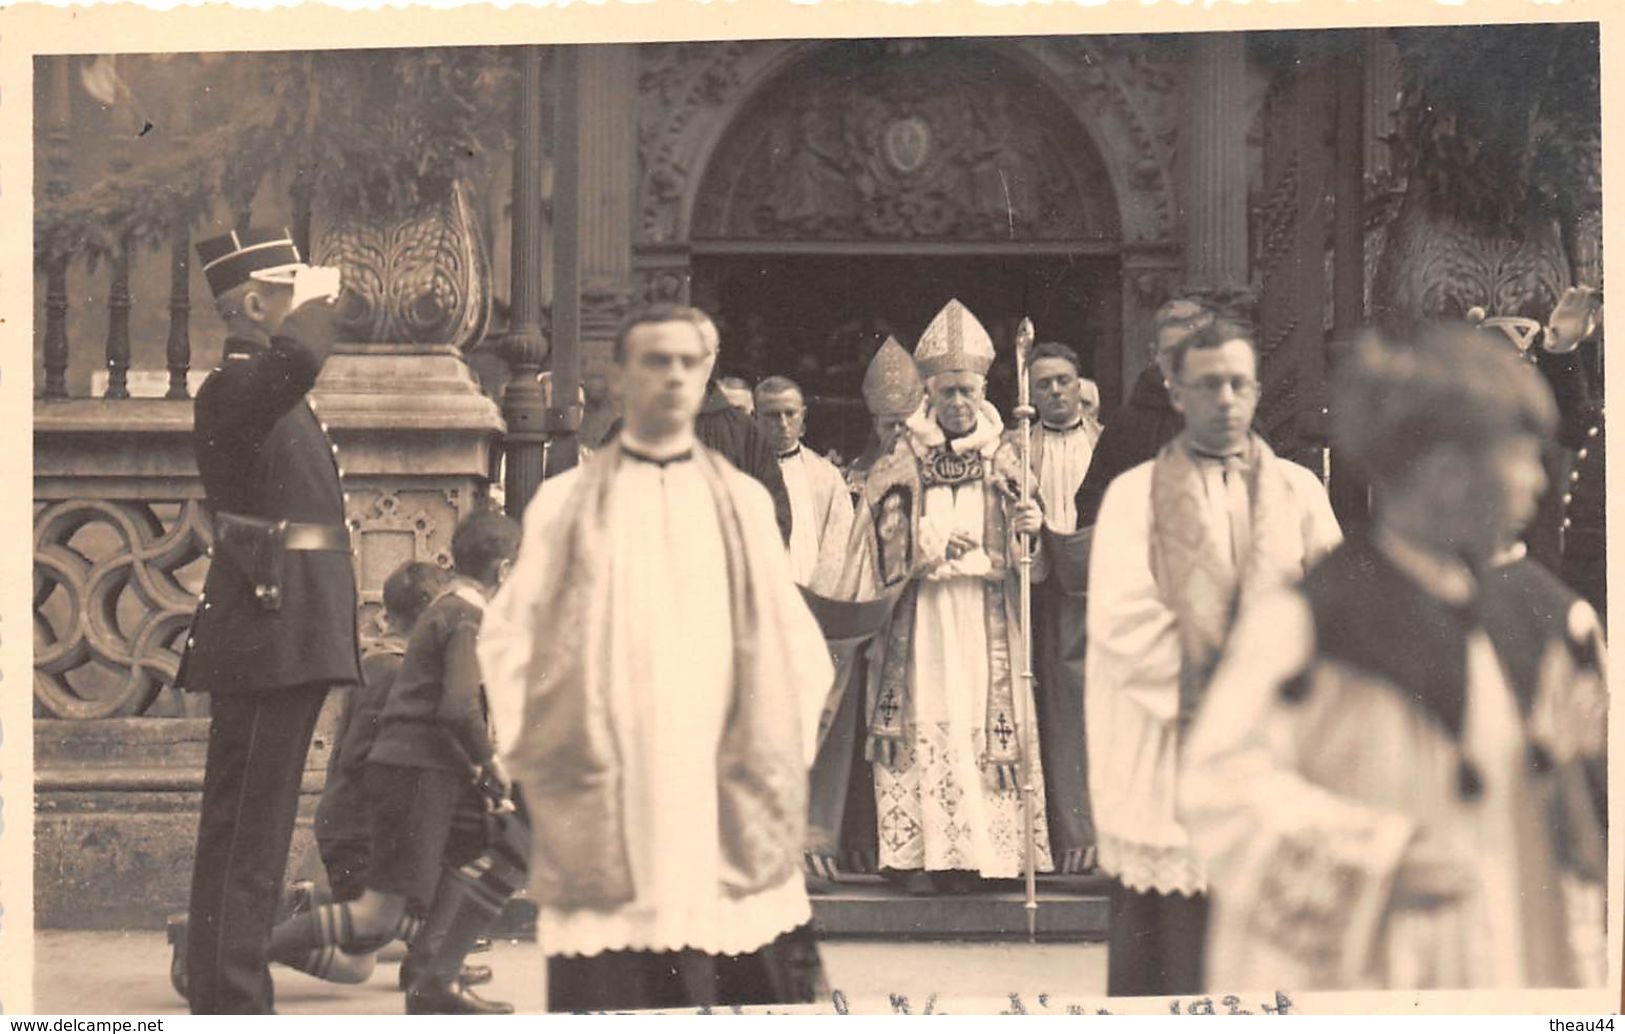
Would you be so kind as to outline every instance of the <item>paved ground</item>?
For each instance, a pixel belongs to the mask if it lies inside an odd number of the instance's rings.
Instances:
[[[830,982],[854,1013],[889,1010],[891,994],[907,996],[910,1011],[925,1012],[931,992],[947,990],[960,1011],[993,1011],[1009,1007],[1010,992],[1021,992],[1023,1007],[1033,1012],[1062,1011],[1071,1003],[1101,1004],[1105,986],[1105,948],[1103,944],[911,943],[846,940],[825,942],[822,952]],[[168,982],[169,949],[161,932],[87,932],[41,931],[35,940],[35,1014],[165,1014],[185,1011]],[[402,997],[395,987],[397,964],[383,962],[368,983],[358,986],[334,986],[281,967],[273,967],[279,1012],[286,1014],[388,1014],[402,1011]],[[494,967],[497,977],[482,993],[515,1003],[522,1012],[540,1012],[544,1004],[543,961],[535,943],[505,942],[478,958]]]

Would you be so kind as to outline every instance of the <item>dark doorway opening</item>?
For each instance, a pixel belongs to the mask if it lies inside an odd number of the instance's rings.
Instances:
[[[1039,341],[1054,340],[1073,346],[1110,405],[1120,381],[1121,265],[1114,255],[1048,252],[968,255],[852,255],[712,254],[693,257],[693,297],[717,317],[724,337],[718,373],[754,382],[775,373],[796,379],[809,398],[808,444],[850,459],[865,447],[871,423],[862,399],[861,384],[869,359],[891,333],[911,352],[928,322],[947,301],[956,297],[980,318],[994,340],[997,357],[989,378],[989,397],[1007,418],[1015,402],[1014,333],[1023,315],[1033,320]]]

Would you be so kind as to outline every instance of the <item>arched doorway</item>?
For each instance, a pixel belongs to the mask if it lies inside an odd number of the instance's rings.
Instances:
[[[775,372],[796,377],[816,400],[808,436],[813,445],[851,455],[862,446],[868,425],[859,389],[868,358],[890,332],[911,348],[934,312],[957,296],[984,320],[1001,352],[989,390],[1007,412],[1015,386],[1009,347],[1020,318],[1032,317],[1041,339],[1063,340],[1078,350],[1087,369],[1109,382],[1119,376],[1122,334],[1122,228],[1111,178],[1086,129],[1050,87],[995,47],[966,41],[847,41],[825,45],[780,71],[741,106],[709,157],[696,192],[689,227],[692,298],[725,324],[722,371],[755,379]]]

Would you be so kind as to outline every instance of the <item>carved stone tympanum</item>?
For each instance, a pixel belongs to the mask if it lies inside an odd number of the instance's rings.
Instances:
[[[1061,102],[1035,80],[985,56],[973,61],[953,45],[939,45],[897,54],[863,46],[836,48],[800,63],[763,93],[743,112],[710,161],[693,218],[692,237],[733,239],[1006,241],[1013,240],[1116,240],[1122,233],[1102,162]]]

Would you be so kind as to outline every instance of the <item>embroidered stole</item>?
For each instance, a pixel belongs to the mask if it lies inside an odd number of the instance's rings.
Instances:
[[[561,909],[612,909],[636,899],[629,857],[623,795],[622,757],[608,702],[610,670],[611,555],[608,548],[609,502],[623,451],[618,443],[605,447],[586,465],[559,518],[561,534],[547,542],[539,596],[552,613],[570,618],[538,629],[524,712],[525,731],[514,753],[515,771],[526,779],[534,827],[533,888],[541,905]],[[807,667],[796,651],[811,619],[786,609],[800,598],[774,588],[765,572],[772,568],[741,521],[742,502],[724,475],[722,458],[698,446],[693,458],[715,500],[726,555],[732,616],[733,686],[717,760],[722,892],[735,899],[779,885],[797,868],[805,834],[807,791],[798,695],[820,688],[806,686]],[[783,549],[776,535],[769,546]]]
[[[883,590],[907,580],[888,624],[876,641],[882,655],[869,668],[870,722],[865,758],[898,771],[907,755],[902,745],[915,734],[915,710],[912,690],[915,674],[913,645],[919,593],[925,579],[915,577],[925,490],[934,485],[981,484],[984,498],[983,546],[992,562],[992,572],[982,580],[990,682],[984,718],[984,756],[978,760],[985,773],[1003,791],[1020,787],[1021,745],[1014,702],[1015,677],[1019,669],[1019,629],[1013,616],[1019,605],[1009,559],[1013,542],[1007,526],[1005,483],[1015,476],[1014,459],[1003,446],[990,458],[979,453],[957,454],[944,445],[930,449],[921,457],[902,435],[890,452],[876,461],[866,481],[859,519],[868,518],[864,534],[874,536],[874,578]]]
[[[1163,446],[1153,463],[1151,497],[1150,566],[1160,594],[1174,613],[1181,654],[1179,685],[1179,727],[1188,728],[1220,657],[1236,614],[1244,600],[1297,574],[1282,570],[1270,545],[1283,535],[1302,535],[1289,486],[1275,454],[1259,436],[1252,434],[1232,476],[1242,477],[1249,505],[1249,528],[1214,529],[1205,516],[1208,507],[1200,459],[1191,453],[1185,434]],[[1238,544],[1232,538],[1238,530],[1240,547],[1233,564],[1223,561]]]

